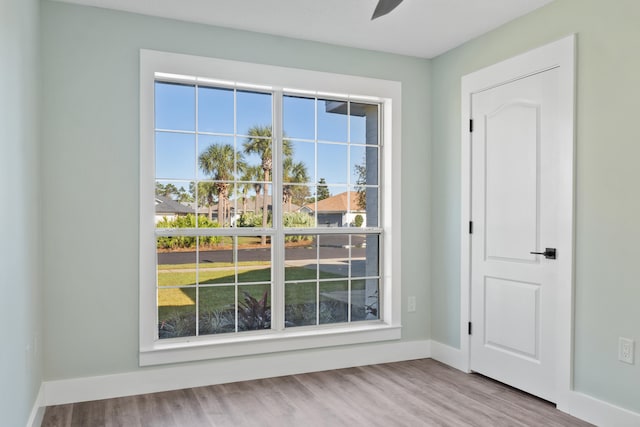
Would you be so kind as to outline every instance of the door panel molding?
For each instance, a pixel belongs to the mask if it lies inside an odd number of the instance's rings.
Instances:
[[[471,320],[471,238],[468,227],[471,216],[471,137],[470,128],[472,95],[549,70],[557,68],[559,73],[558,87],[559,95],[558,114],[560,126],[560,136],[558,142],[558,154],[570,167],[559,176],[557,184],[561,198],[557,208],[562,214],[558,226],[560,230],[557,236],[562,247],[571,248],[558,253],[558,258],[563,257],[563,266],[558,274],[560,284],[556,312],[557,329],[556,348],[556,402],[558,409],[568,408],[573,384],[572,374],[573,358],[573,313],[574,285],[573,281],[574,259],[574,168],[575,74],[575,34],[482,69],[461,78],[461,221],[460,342],[463,370],[470,371],[470,337],[468,333],[468,325]]]

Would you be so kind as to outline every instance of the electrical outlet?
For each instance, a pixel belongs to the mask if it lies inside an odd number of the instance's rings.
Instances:
[[[410,296],[409,298],[408,296],[408,301],[407,308],[408,312],[415,312],[416,310],[416,297],[414,296]]]
[[[634,364],[634,341],[628,338],[619,337],[618,355],[618,359],[623,362],[630,364]]]

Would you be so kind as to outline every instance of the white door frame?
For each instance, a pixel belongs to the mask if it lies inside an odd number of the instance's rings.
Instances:
[[[574,155],[575,65],[575,34],[564,38],[462,77],[461,88],[461,216],[460,345],[464,370],[470,372],[470,337],[468,333],[471,305],[470,295],[471,277],[471,237],[469,227],[471,212],[471,136],[469,127],[471,116],[471,95],[533,74],[558,67],[560,81],[559,104],[561,143],[562,141],[561,155],[570,166],[569,170],[562,172],[562,178],[558,184],[561,197],[558,208],[562,214],[559,230],[559,246],[570,248],[570,253],[564,255],[570,259],[559,273],[558,303],[556,316],[557,322],[556,369],[557,408],[566,411],[569,407],[569,398],[573,385],[573,310],[574,234]]]

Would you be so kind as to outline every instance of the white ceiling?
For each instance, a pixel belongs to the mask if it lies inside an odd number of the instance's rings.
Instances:
[[[406,0],[391,13],[374,21],[369,21],[378,0],[59,0],[80,4],[120,10],[187,21],[285,36],[426,58],[433,57],[554,0]]]

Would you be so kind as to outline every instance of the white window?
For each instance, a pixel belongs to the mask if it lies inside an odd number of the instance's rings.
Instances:
[[[143,50],[141,54],[140,267],[140,365],[144,365],[395,339],[400,338],[399,172],[391,170],[399,161],[399,129],[400,83],[394,82]]]

